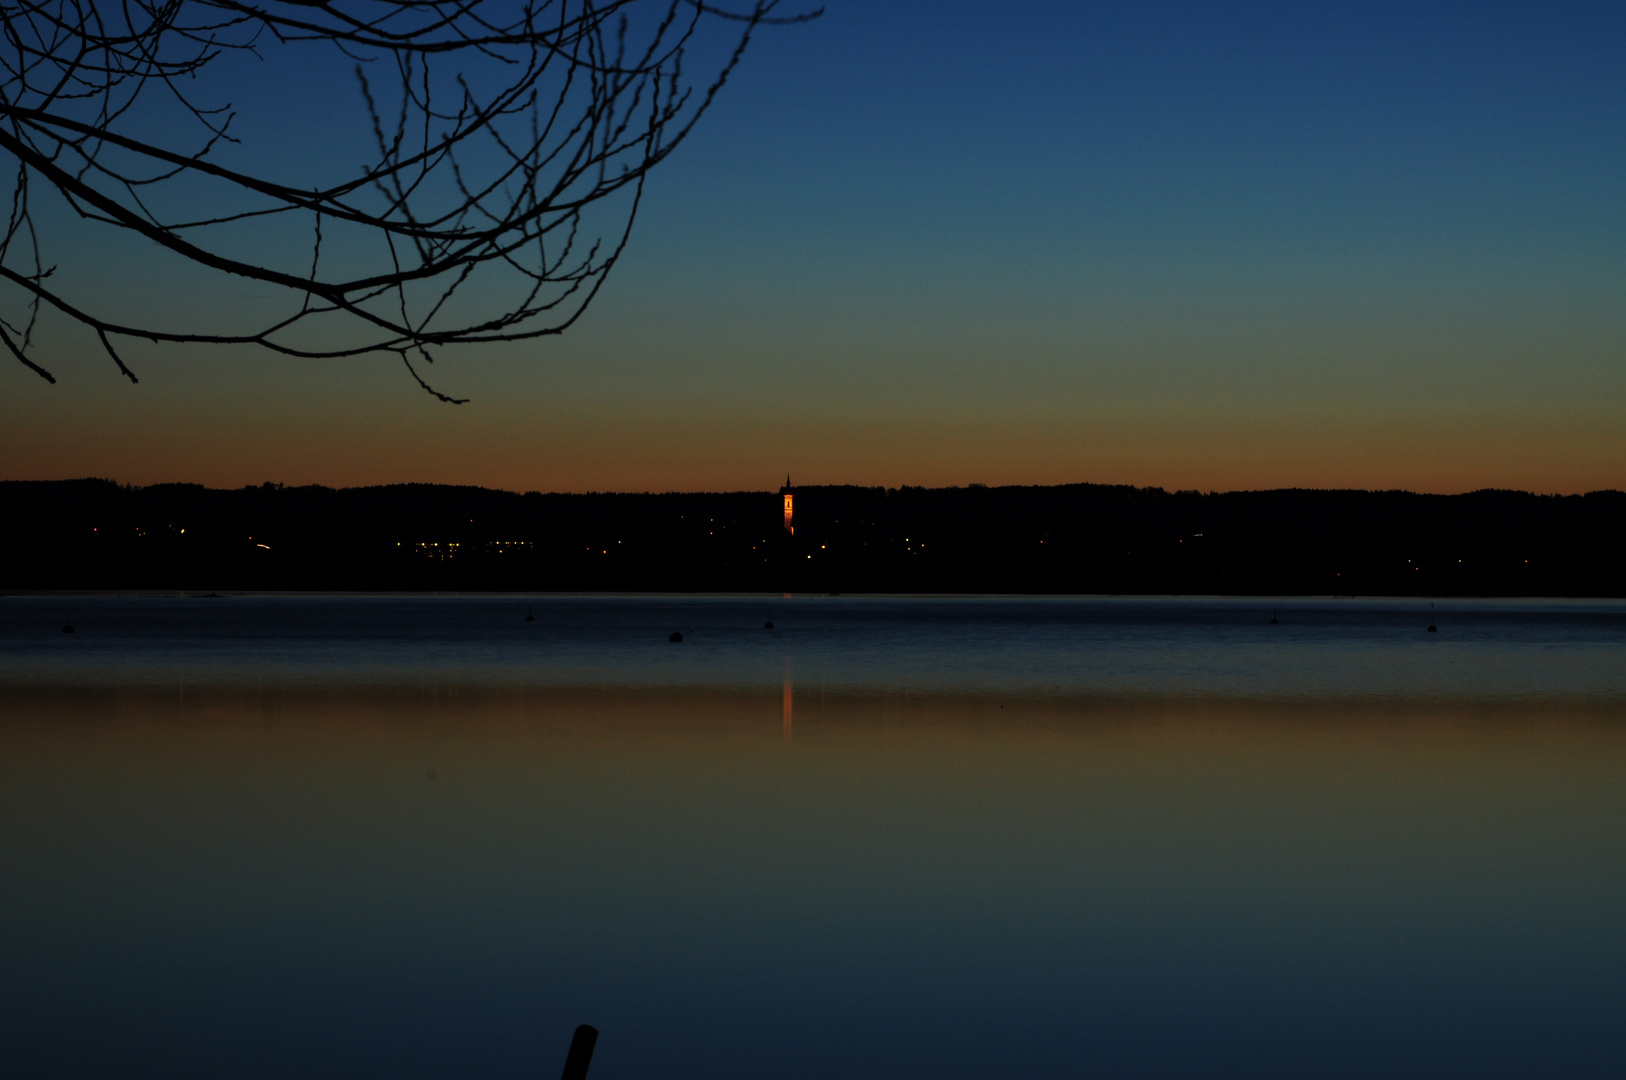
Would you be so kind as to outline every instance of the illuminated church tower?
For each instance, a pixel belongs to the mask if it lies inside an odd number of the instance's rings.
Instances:
[[[783,499],[783,521],[784,529],[794,536],[793,517],[793,491],[788,473],[786,482],[780,493]]]

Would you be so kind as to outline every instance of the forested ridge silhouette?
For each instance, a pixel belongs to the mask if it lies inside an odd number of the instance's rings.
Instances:
[[[1087,484],[1045,487],[881,488],[822,486],[796,488],[795,535],[782,529],[781,501],[774,492],[545,494],[421,484],[340,489],[273,485],[223,490],[179,483],[134,487],[103,480],[0,483],[0,589],[585,590],[1603,596],[1626,596],[1619,551],[1626,520],[1626,494],[1612,490],[1565,497],[1493,490],[1446,496],[1393,491],[1285,490],[1205,493]]]

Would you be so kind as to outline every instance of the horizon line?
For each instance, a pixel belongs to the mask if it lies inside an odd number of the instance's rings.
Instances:
[[[976,482],[937,486],[902,484],[896,486],[846,483],[795,484],[791,490],[855,489],[893,493],[906,491],[949,492],[1087,488],[1126,490],[1144,493],[1188,497],[1287,493],[1401,495],[1430,498],[1449,498],[1490,494],[1527,496],[1537,498],[1577,498],[1623,494],[1620,488],[1604,488],[1578,492],[1539,492],[1516,488],[1484,487],[1452,492],[1418,491],[1407,488],[1305,487],[1237,488],[1227,490],[1171,489],[1158,485],[1072,481],[1063,483],[991,484]],[[516,496],[620,496],[777,495],[780,489],[711,489],[619,490],[595,489],[572,491],[530,489],[524,490],[480,485],[423,481],[402,481],[340,486],[317,483],[299,484],[265,481],[232,487],[214,487],[191,481],[162,481],[145,484],[126,483],[108,477],[86,476],[51,479],[3,479],[0,485],[103,484],[134,491],[163,487],[180,487],[230,493],[260,490],[294,491],[316,489],[338,492],[413,487],[479,491]]]

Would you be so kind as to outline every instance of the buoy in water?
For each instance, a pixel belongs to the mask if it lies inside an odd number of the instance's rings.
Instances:
[[[1427,632],[1432,633],[1438,633],[1437,625],[1431,623],[1427,628]]]
[[[769,620],[764,622],[764,629],[773,629],[774,625],[773,621]]]
[[[534,611],[532,608],[528,608],[527,614],[525,617],[525,622],[535,622]]]
[[[66,634],[72,634],[76,632],[74,625],[69,623],[63,625],[61,633]]]
[[[1277,612],[1273,609],[1272,618],[1268,621],[1272,625],[1279,625],[1279,620],[1277,616]]]
[[[683,635],[679,632],[673,631],[668,640],[673,643],[681,643],[683,640]]]

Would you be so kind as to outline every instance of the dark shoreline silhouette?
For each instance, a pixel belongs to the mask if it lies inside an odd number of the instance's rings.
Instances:
[[[103,480],[0,483],[0,589],[492,590],[737,591],[1231,594],[1235,595],[1626,596],[1619,538],[1626,534],[1626,494],[1614,490],[1564,497],[1494,490],[1447,496],[1399,492],[1288,490],[1210,493],[1084,484],[1048,487],[878,488],[835,486],[796,488],[795,535],[783,529],[783,502],[778,493],[546,494],[420,484],[344,489],[266,485],[233,490],[178,484],[131,487]]]

